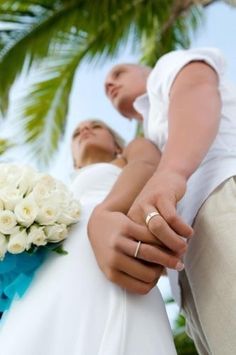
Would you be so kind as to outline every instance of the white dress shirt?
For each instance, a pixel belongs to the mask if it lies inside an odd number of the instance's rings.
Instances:
[[[178,204],[177,208],[179,213],[187,223],[191,225],[200,207],[217,186],[230,177],[236,175],[236,88],[227,82],[225,76],[225,69],[226,67],[224,58],[218,49],[212,48],[197,48],[193,49],[173,51],[165,55],[157,62],[148,79],[147,86],[147,94],[139,97],[135,100],[134,105],[135,109],[143,115],[144,123],[144,132],[145,136],[155,143],[162,152],[168,138],[168,119],[169,97],[170,90],[175,79],[180,70],[189,63],[195,61],[203,61],[210,65],[216,72],[219,78],[219,90],[222,102],[221,118],[218,133],[206,156],[198,168],[189,179],[187,185],[187,190],[184,197]],[[176,300],[180,305],[180,291],[177,286],[177,273],[172,270],[169,276],[172,281],[172,290]]]

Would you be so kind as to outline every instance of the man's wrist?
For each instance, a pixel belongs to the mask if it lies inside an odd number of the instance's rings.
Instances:
[[[162,177],[160,176],[166,177],[171,177],[175,176],[177,179],[181,179],[182,181],[187,182],[189,176],[188,176],[187,172],[179,168],[177,168],[173,166],[158,166],[153,176],[157,178]]]

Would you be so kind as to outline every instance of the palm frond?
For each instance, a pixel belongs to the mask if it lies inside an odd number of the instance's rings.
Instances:
[[[0,154],[1,156],[5,154],[9,149],[14,147],[15,146],[15,142],[14,144],[10,139],[3,138],[0,138]]]
[[[60,1],[38,1],[7,1],[0,5],[0,21],[6,21],[12,24],[12,29],[0,31],[0,75],[1,79],[0,86],[0,109],[3,114],[7,112],[9,97],[9,90],[24,67],[27,71],[31,68],[32,64],[48,56],[52,39],[57,37],[58,33],[62,31],[68,32],[71,28],[72,24],[76,17],[76,12],[73,11],[77,5],[75,1],[64,6]]]
[[[189,19],[189,14],[176,21],[164,30],[174,5],[174,0],[167,1],[163,0],[104,0],[97,2],[85,0],[26,0],[20,1],[9,0],[0,2],[0,21],[10,24],[10,28],[0,30],[0,111],[7,112],[10,89],[23,69],[27,74],[31,69],[36,67],[40,77],[32,86],[27,94],[19,105],[17,118],[22,121],[26,134],[25,138],[28,143],[33,144],[34,150],[40,158],[46,161],[57,147],[64,130],[68,108],[68,101],[75,71],[78,66],[83,60],[94,61],[103,61],[108,57],[113,57],[128,41],[132,43],[134,50],[140,49],[140,37],[144,48],[144,59],[147,64],[154,64],[160,55],[178,45],[186,48],[189,39],[188,34],[189,29],[194,24]]]
[[[168,11],[165,14],[166,18],[161,24],[157,17],[153,20],[153,27],[149,26],[142,34],[141,41],[141,50],[142,56],[140,61],[146,65],[153,66],[160,57],[170,51],[180,48],[188,48],[190,45],[190,38],[192,33],[197,30],[203,19],[203,12],[201,7],[195,5],[191,5],[179,15],[174,15],[173,7],[169,7]]]
[[[93,52],[99,37],[101,38],[104,34],[103,26],[97,32],[97,36],[89,36],[85,33],[74,31],[70,33],[59,33],[57,37],[57,43],[55,40],[50,46],[49,56],[45,60],[40,62],[39,69],[36,71],[38,80],[31,87],[27,92],[18,105],[17,115],[18,121],[22,122],[25,133],[25,141],[31,144],[32,156],[42,163],[47,164],[49,159],[58,147],[58,145],[63,134],[67,116],[69,97],[75,72],[78,65],[85,56],[93,56]]]
[[[95,2],[82,0],[26,1],[19,1],[11,0],[0,3],[0,21],[6,21],[13,24],[12,30],[0,30],[0,75],[2,79],[0,85],[0,108],[3,113],[7,111],[9,90],[24,66],[29,69],[33,62],[40,60],[48,56],[50,45],[58,41],[58,34],[62,32],[68,33],[72,30],[86,34],[90,44],[92,38],[99,38],[99,42],[93,41],[93,46],[89,46],[88,56],[93,58],[99,56],[103,59],[114,55],[118,50],[128,39],[131,34],[134,47],[139,47],[138,38],[143,35],[148,39],[158,33],[166,19],[166,14],[170,12],[172,1],[134,0],[130,1],[120,0]],[[164,50],[171,48],[178,35],[165,36],[163,43],[170,43]],[[186,32],[186,28],[179,26],[180,35]],[[156,46],[160,56],[163,51]]]
[[[25,142],[31,144],[31,155],[44,165],[48,163],[49,159],[57,149],[61,138],[64,133],[65,126],[67,117],[69,98],[75,72],[77,66],[78,54],[71,50],[70,55],[68,50],[56,60],[54,56],[48,60],[43,69],[38,71],[37,75],[40,79],[30,87],[26,97],[19,103],[17,114],[22,123],[25,134]]]

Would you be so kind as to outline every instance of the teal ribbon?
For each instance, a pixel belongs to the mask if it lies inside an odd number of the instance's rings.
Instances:
[[[14,254],[6,253],[4,260],[0,261],[0,312],[6,311],[10,306],[14,298],[21,298],[25,293],[32,281],[36,270],[37,270],[44,260],[48,252],[47,248],[39,248],[38,250],[31,254],[24,252],[20,254]]]

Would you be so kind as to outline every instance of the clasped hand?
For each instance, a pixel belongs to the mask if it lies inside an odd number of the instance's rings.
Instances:
[[[148,293],[153,286],[155,285],[162,274],[165,267],[180,270],[184,267],[181,258],[187,248],[186,238],[190,237],[193,233],[192,228],[185,224],[176,212],[176,203],[183,197],[185,190],[185,184],[173,177],[167,177],[163,175],[154,175],[148,182],[131,207],[127,216],[120,212],[115,212],[104,208],[103,204],[99,205],[93,212],[88,225],[88,230],[89,238],[95,254],[98,264],[108,279],[131,292],[142,294]],[[147,227],[145,224],[145,216],[151,211],[159,211],[160,214],[151,219]],[[138,241],[142,241],[137,257],[134,257]]]

